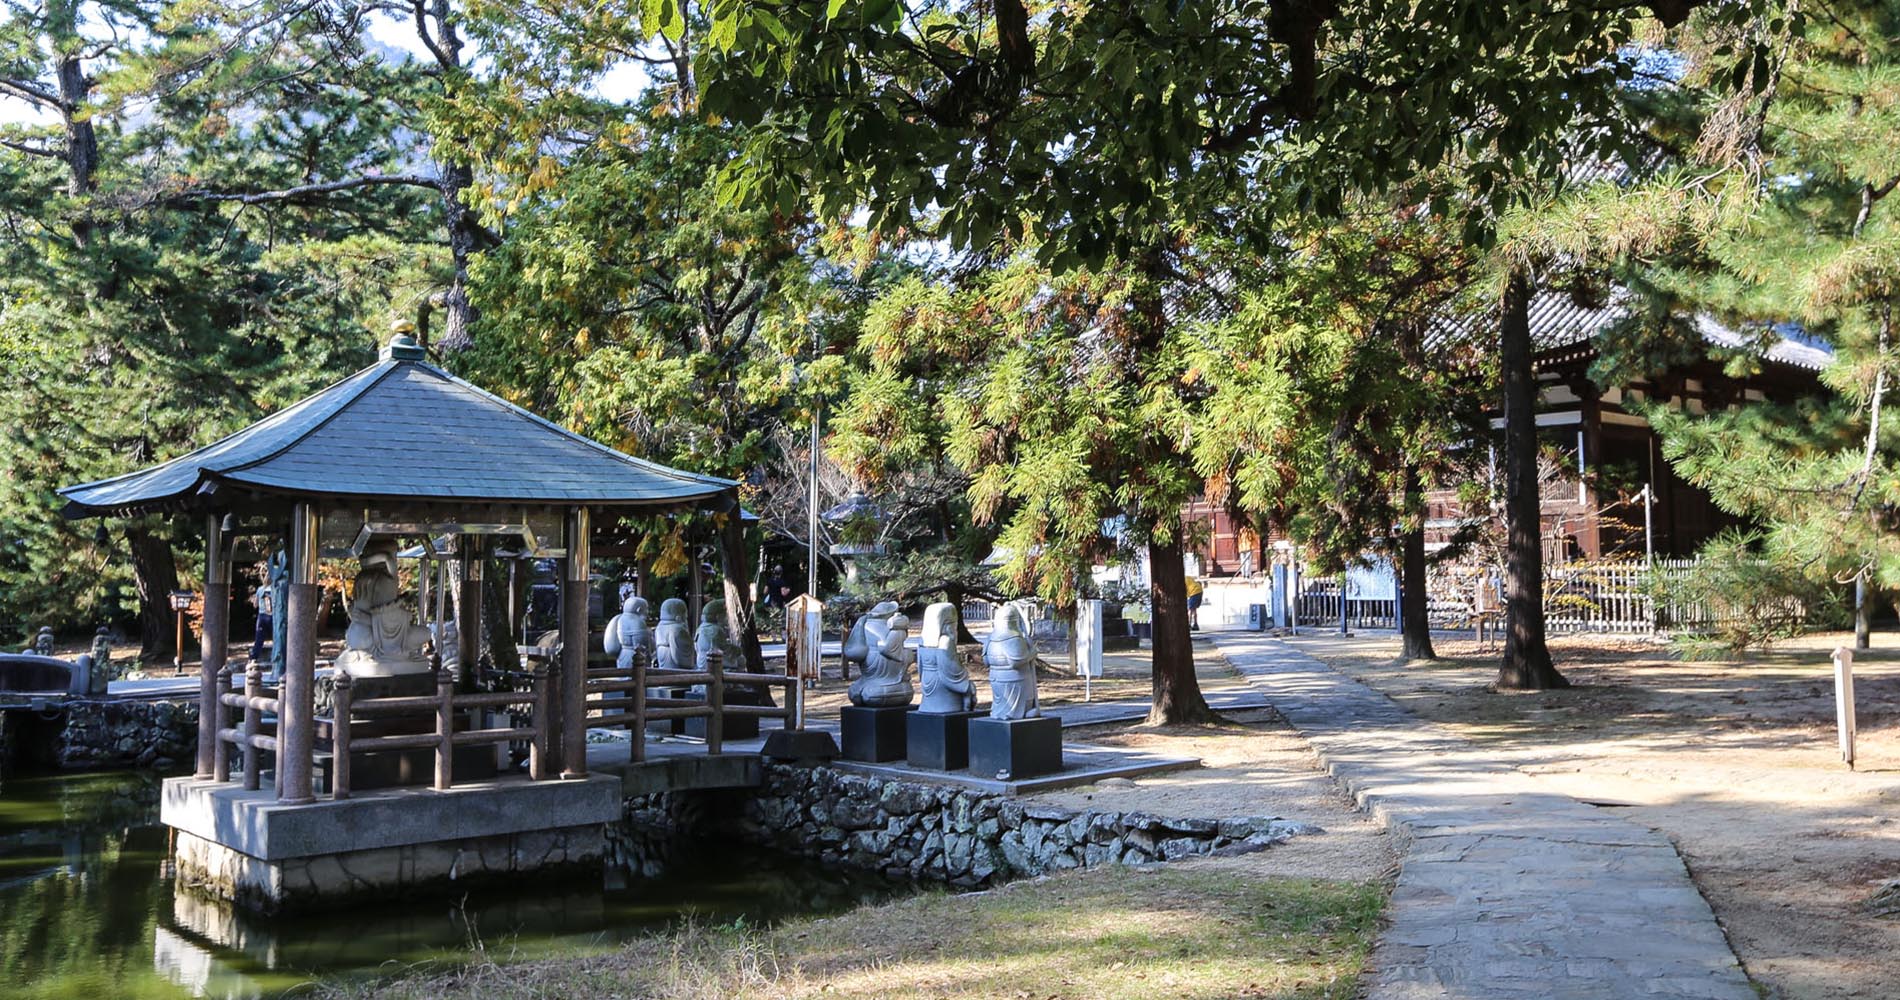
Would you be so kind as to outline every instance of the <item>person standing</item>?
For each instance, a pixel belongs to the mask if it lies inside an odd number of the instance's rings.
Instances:
[[[249,655],[250,662],[257,663],[261,661],[274,630],[274,595],[266,571],[260,567],[258,573],[260,580],[259,585],[254,588],[250,601],[256,609],[256,625]]]
[[[1204,587],[1197,574],[1189,574],[1186,578],[1186,588],[1188,615],[1190,630],[1199,630],[1198,613],[1202,603]]]

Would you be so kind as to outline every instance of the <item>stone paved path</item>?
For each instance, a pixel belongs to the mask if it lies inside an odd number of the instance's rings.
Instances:
[[[1539,787],[1535,778],[1491,760],[1470,741],[1417,719],[1388,698],[1272,637],[1227,633],[1214,638],[1221,652],[1315,747],[1327,767],[1357,800],[1403,840],[1404,860],[1388,914],[1390,925],[1374,952],[1370,1000],[1425,1000],[1694,998],[1701,1000],[1753,1000],[1756,996],[1674,847],[1663,835]]]

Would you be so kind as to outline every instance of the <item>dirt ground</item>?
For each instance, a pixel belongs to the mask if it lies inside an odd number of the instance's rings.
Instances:
[[[1437,639],[1438,662],[1401,663],[1396,638],[1301,637],[1294,644],[1394,698],[1421,716],[1472,737],[1557,790],[1660,830],[1676,843],[1749,973],[1769,996],[1820,1000],[1900,997],[1900,919],[1876,916],[1868,904],[1881,885],[1900,874],[1900,635],[1876,634],[1873,649],[1856,658],[1857,768],[1849,771],[1838,756],[1830,650],[1852,636],[1812,636],[1728,662],[1680,662],[1655,643],[1578,636],[1554,638],[1553,651],[1573,689],[1531,694],[1495,694],[1485,687],[1495,677],[1497,652],[1463,640]]]

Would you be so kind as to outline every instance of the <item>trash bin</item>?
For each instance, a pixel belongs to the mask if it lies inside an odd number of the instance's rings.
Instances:
[[[1270,620],[1269,615],[1269,609],[1267,605],[1258,603],[1253,603],[1249,605],[1247,624],[1247,629],[1255,631],[1263,631],[1267,629]]]

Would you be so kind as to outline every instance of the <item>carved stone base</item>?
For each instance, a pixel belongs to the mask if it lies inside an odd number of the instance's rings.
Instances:
[[[969,770],[972,775],[1003,780],[1016,780],[1060,771],[1063,765],[1061,723],[1059,717],[1044,716],[1036,718],[1009,720],[978,718],[969,722]]]
[[[969,722],[986,714],[980,711],[939,713],[919,711],[912,714],[907,723],[907,763],[913,767],[942,771],[961,770],[969,765]]]
[[[912,711],[909,706],[886,707],[847,706],[841,709],[841,755],[844,759],[872,763],[879,763],[903,759],[906,753],[906,718]]]

